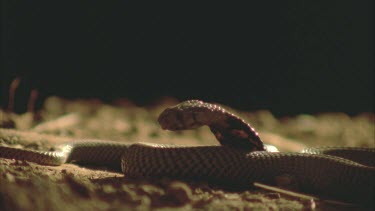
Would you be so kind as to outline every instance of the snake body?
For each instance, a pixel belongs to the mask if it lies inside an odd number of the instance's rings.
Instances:
[[[222,184],[238,187],[248,187],[254,182],[274,183],[276,177],[286,175],[293,178],[301,190],[313,193],[322,193],[339,198],[348,199],[356,198],[361,199],[369,199],[374,196],[375,179],[375,148],[346,148],[338,147],[308,148],[301,153],[295,152],[269,152],[267,146],[261,140],[253,128],[242,119],[217,105],[195,100],[189,100],[167,109],[160,115],[158,120],[163,129],[176,130],[191,129],[206,125],[208,125],[222,146],[194,146],[190,147],[144,143],[126,144],[115,142],[77,141],[59,146],[59,151],[48,152],[0,146],[0,157],[31,161],[46,165],[60,165],[68,162],[87,163],[99,165],[121,167],[123,173],[128,177],[149,177],[156,178],[165,177],[212,181]]]

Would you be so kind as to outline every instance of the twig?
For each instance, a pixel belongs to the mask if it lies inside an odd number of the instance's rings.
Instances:
[[[320,198],[313,196],[296,192],[279,188],[277,187],[271,186],[264,184],[256,182],[254,182],[254,186],[265,190],[273,191],[278,193],[283,194],[288,196],[297,198],[312,201],[310,200],[337,205],[346,206],[358,206],[355,204],[349,203],[333,200],[320,199]]]
[[[276,192],[287,195],[292,197],[309,200],[320,200],[316,197],[312,196],[295,192],[288,190],[282,189],[277,187],[271,186],[264,184],[256,182],[255,181],[254,186],[262,189]]]
[[[30,95],[27,107],[27,111],[31,113],[33,113],[35,111],[35,107],[36,101],[38,97],[38,90],[36,89],[32,89],[32,92],[31,90]]]
[[[18,77],[14,79],[11,83],[9,87],[9,93],[8,102],[8,106],[7,110],[10,112],[13,112],[14,108],[15,94],[16,91],[19,86],[20,82],[21,81],[19,77]]]

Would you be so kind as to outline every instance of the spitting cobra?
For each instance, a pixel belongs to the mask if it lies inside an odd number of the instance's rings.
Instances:
[[[375,160],[375,148],[326,147],[314,148],[308,148],[301,152],[271,152],[271,146],[263,144],[256,131],[245,121],[236,115],[217,105],[197,100],[190,100],[166,109],[160,114],[158,121],[163,129],[176,131],[196,128],[207,125],[222,146],[181,146],[146,143],[126,144],[115,142],[84,141],[80,140],[58,146],[59,151],[40,151],[0,146],[0,157],[29,161],[45,165],[59,165],[70,162],[121,167],[122,171],[126,177],[135,178],[160,178],[164,177],[210,181],[228,186],[239,187],[249,187],[255,182],[262,182],[268,184],[274,184],[277,177],[285,175],[293,179],[294,183],[298,185],[299,190],[311,193],[317,193],[344,199],[370,199],[374,196]]]

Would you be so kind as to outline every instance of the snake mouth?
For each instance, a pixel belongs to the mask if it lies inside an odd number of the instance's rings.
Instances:
[[[179,122],[173,121],[167,118],[162,118],[164,119],[159,120],[159,124],[163,130],[173,131],[184,130],[186,129],[183,124],[182,126]]]
[[[158,120],[160,127],[164,130],[178,130],[178,128],[175,123],[165,116],[163,116],[161,115]]]
[[[158,122],[162,129],[165,130],[172,130],[170,131],[182,130],[186,129],[184,125],[184,121],[183,114],[181,111],[177,110],[178,111],[168,108],[167,108],[160,114],[158,118]]]

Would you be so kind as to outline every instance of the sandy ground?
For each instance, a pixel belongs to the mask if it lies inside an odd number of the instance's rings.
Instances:
[[[309,210],[362,210],[371,209],[370,207],[333,204],[316,200],[311,200],[288,196],[278,193],[255,188],[247,190],[233,190],[200,181],[180,181],[168,179],[156,180],[129,180],[122,174],[103,168],[65,164],[61,166],[44,166],[28,162],[0,158],[0,210],[147,210],[151,209],[164,210]],[[195,130],[179,132],[170,132],[161,130],[156,121],[158,114],[166,107],[178,103],[173,99],[164,99],[148,107],[138,107],[126,100],[119,100],[109,105],[96,100],[80,100],[70,101],[55,97],[47,99],[42,110],[38,113],[12,114],[0,110],[0,127],[10,130],[0,129],[0,145],[43,150],[50,150],[54,145],[74,139],[87,138],[110,140],[129,143],[140,142],[166,143],[184,145],[219,145],[207,127]],[[307,146],[361,146],[374,147],[374,114],[364,114],[352,117],[342,113],[302,115],[277,119],[268,111],[246,112],[236,111],[251,123],[258,131],[265,142],[275,145],[282,151],[298,151]]]

